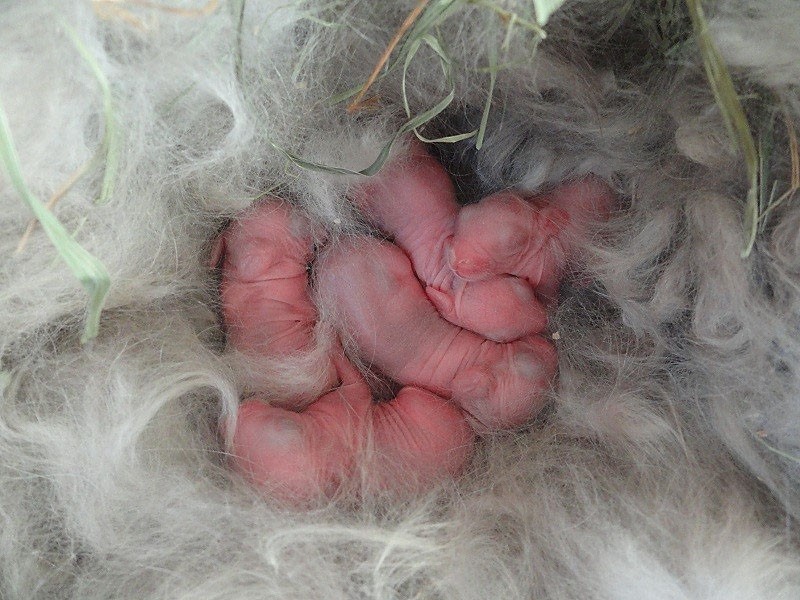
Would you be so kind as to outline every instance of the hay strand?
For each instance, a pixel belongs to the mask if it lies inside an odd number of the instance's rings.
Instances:
[[[321,164],[306,160],[274,143],[270,144],[299,167],[336,174],[349,174],[372,175],[378,172],[388,158],[391,148],[398,139],[411,131],[422,141],[428,143],[452,143],[477,136],[477,149],[482,147],[498,71],[508,66],[497,62],[497,48],[489,46],[489,66],[482,70],[489,74],[490,81],[480,124],[477,129],[463,133],[431,139],[421,133],[420,128],[441,114],[455,99],[455,82],[452,63],[436,30],[437,26],[452,15],[459,8],[469,4],[485,8],[495,13],[507,28],[500,48],[508,50],[514,26],[520,26],[534,34],[534,50],[546,34],[541,25],[523,17],[488,0],[419,0],[397,30],[364,83],[329,98],[328,103],[335,104],[353,98],[345,110],[350,114],[371,105],[374,99],[365,99],[367,92],[378,81],[399,66],[402,70],[401,79],[403,103],[408,120],[399,128],[370,165],[359,171]],[[423,45],[429,47],[439,59],[446,85],[451,89],[446,96],[432,107],[414,116],[408,97],[408,74],[411,63]],[[546,23],[552,13],[563,4],[563,0],[537,3],[537,18],[540,23]],[[390,64],[390,58],[396,52],[397,58]]]
[[[16,191],[30,209],[55,247],[59,255],[86,290],[89,296],[88,312],[81,341],[85,342],[96,337],[99,327],[99,319],[106,296],[110,286],[110,278],[103,264],[75,241],[64,227],[47,207],[31,193],[24,181],[18,157],[5,112],[0,102],[0,158]]]
[[[379,59],[370,75],[358,94],[346,109],[348,113],[353,113],[361,108],[363,98],[379,76],[380,72],[388,61],[392,53],[405,34],[413,25],[420,16],[430,0],[419,0],[415,7],[409,14],[398,29]]]
[[[105,154],[103,179],[99,196],[97,202],[101,204],[106,203],[112,195],[118,168],[119,156],[119,138],[115,116],[111,89],[108,80],[97,61],[72,28],[66,25],[65,29],[72,42],[88,66],[97,81],[102,93],[104,120],[104,132],[101,144],[101,152]]]
[[[45,206],[49,211],[53,210],[57,203],[87,171],[92,163],[90,160],[73,173],[73,174],[56,192],[48,201]],[[27,244],[29,239],[33,232],[38,221],[34,218],[29,221],[28,225],[15,250],[14,254],[18,255],[22,253]]]
[[[748,121],[732,80],[729,70],[716,47],[710,34],[700,0],[686,0],[697,41],[699,46],[707,77],[731,139],[743,154],[749,185],[746,201],[744,220],[744,229],[746,237],[745,247],[740,251],[743,258],[750,256],[758,231],[759,211],[759,154]]]

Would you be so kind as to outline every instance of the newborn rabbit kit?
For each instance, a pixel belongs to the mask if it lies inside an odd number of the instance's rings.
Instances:
[[[181,1],[7,1],[0,13],[0,244],[0,598],[370,598],[747,599],[800,597],[798,380],[800,272],[798,232],[799,8],[792,0],[639,1]]]

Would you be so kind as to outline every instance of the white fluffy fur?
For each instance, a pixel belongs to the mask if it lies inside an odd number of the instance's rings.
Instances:
[[[626,1],[572,1],[555,16],[535,61],[521,44],[512,44],[508,61],[518,66],[500,73],[485,147],[478,153],[467,143],[442,151],[448,164],[471,182],[473,195],[513,184],[532,190],[591,170],[615,182],[623,201],[608,226],[586,241],[587,265],[567,289],[552,323],[560,335],[560,383],[548,413],[531,429],[486,440],[466,477],[413,500],[343,498],[309,512],[289,511],[258,495],[228,470],[217,423],[232,423],[239,397],[257,381],[267,394],[314,385],[315,356],[290,364],[253,365],[222,349],[213,276],[206,264],[219,227],[269,188],[299,204],[324,228],[353,232],[359,220],[343,198],[355,179],[302,170],[286,160],[273,143],[313,160],[359,168],[368,164],[403,116],[397,73],[379,84],[380,108],[355,119],[324,99],[362,82],[413,2],[286,3],[281,0],[247,0],[239,32],[239,2],[223,2],[210,16],[175,14],[137,3],[106,3],[100,15],[87,0],[4,2],[0,19],[0,94],[18,147],[26,181],[39,198],[48,198],[93,155],[102,135],[103,111],[97,82],[63,29],[71,25],[110,79],[122,142],[116,188],[109,204],[96,206],[101,171],[90,172],[62,199],[55,212],[80,243],[105,262],[113,282],[98,339],[82,347],[78,340],[87,300],[39,229],[20,256],[13,252],[31,214],[0,175],[0,366],[8,375],[0,412],[0,598],[312,598],[794,599],[800,597],[797,519],[800,514],[800,389],[800,209],[789,203],[774,218],[750,259],[740,260],[743,169],[729,145],[695,53],[651,76],[615,62],[615,47],[596,52]],[[732,69],[773,89],[798,120],[799,8],[793,0],[722,0],[707,6],[712,31]],[[472,5],[447,22],[441,33],[456,63],[457,105],[431,131],[475,120],[487,93],[486,48],[504,33],[493,13]],[[423,108],[447,92],[436,65],[421,54],[409,73],[412,107]],[[785,158],[776,167],[786,177]]]

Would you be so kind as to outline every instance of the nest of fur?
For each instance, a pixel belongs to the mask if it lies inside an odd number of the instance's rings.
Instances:
[[[353,115],[335,97],[362,84],[415,2],[250,0],[170,3],[31,0],[5,3],[0,16],[0,97],[15,141],[24,180],[36,198],[49,199],[89,162],[53,210],[72,237],[105,265],[112,279],[96,339],[81,344],[87,297],[39,227],[19,253],[15,250],[32,215],[3,171],[0,175],[0,457],[0,598],[367,598],[740,599],[800,597],[797,518],[800,514],[800,208],[790,198],[763,217],[753,251],[742,259],[748,235],[742,224],[748,185],[742,158],[730,142],[682,3],[571,0],[554,13],[534,54],[528,33],[508,22],[531,8],[528,2],[460,2],[435,30],[453,66],[448,79],[437,56],[424,46],[405,71],[392,69],[371,89],[373,100]],[[217,313],[216,281],[207,266],[213,239],[224,223],[270,189],[304,208],[316,222],[347,235],[361,227],[343,192],[355,177],[306,167],[286,155],[357,171],[370,164],[408,116],[424,111],[453,90],[454,102],[425,126],[425,136],[445,136],[474,129],[488,115],[481,149],[471,140],[436,146],[466,202],[509,185],[534,190],[592,171],[614,183],[622,202],[602,235],[586,245],[588,284],[566,285],[552,322],[559,335],[560,377],[547,414],[526,430],[484,439],[467,475],[411,500],[338,498],[313,510],[295,511],[262,497],[228,469],[218,423],[232,418],[252,372],[225,347]],[[769,162],[780,192],[792,180],[794,123],[800,120],[800,9],[793,0],[719,0],[705,4],[709,32],[736,81],[749,116],[755,94],[777,109]],[[108,113],[97,79],[75,39],[108,80],[117,135],[113,189],[104,203],[95,202],[105,174],[90,161],[103,145]],[[314,360],[258,365],[266,392],[303,384]]]

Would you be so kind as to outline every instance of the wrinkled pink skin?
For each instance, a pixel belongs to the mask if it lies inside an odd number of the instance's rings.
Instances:
[[[426,390],[405,386],[392,401],[373,405],[370,388],[349,361],[338,353],[332,357],[331,390],[301,413],[249,399],[240,406],[233,442],[233,466],[246,477],[275,496],[296,503],[331,494],[350,477],[367,456],[381,457],[366,467],[369,489],[414,492],[431,486],[439,480],[459,474],[473,452],[474,436],[459,408]],[[307,263],[311,260],[313,247],[305,222],[286,204],[272,198],[229,227],[223,235],[217,253],[224,254],[221,296],[230,345],[242,351],[276,357],[309,349],[317,312],[308,294]],[[283,404],[293,409],[302,407],[288,398]]]
[[[370,390],[358,371],[343,356],[333,359],[341,382],[337,388],[323,396],[301,414],[268,405],[256,399],[247,400],[240,406],[234,440],[234,466],[252,482],[275,496],[293,503],[303,503],[322,496],[333,496],[339,487],[353,477],[359,465],[365,469],[368,487],[372,489],[413,492],[425,489],[445,478],[458,475],[471,455],[475,437],[456,407],[428,391],[405,386],[391,402],[373,404]],[[371,439],[373,452],[367,452],[366,442]],[[369,464],[362,464],[368,456],[377,457]]]
[[[319,260],[318,285],[322,298],[340,311],[342,334],[352,336],[361,357],[396,381],[425,388],[450,399],[466,411],[474,428],[482,433],[518,426],[529,420],[542,406],[542,395],[555,375],[557,360],[554,347],[541,337],[531,336],[506,344],[490,341],[470,331],[455,326],[442,318],[428,299],[414,276],[409,259],[397,246],[371,238],[363,238],[338,245]]]
[[[572,239],[585,233],[590,225],[606,218],[613,203],[613,193],[606,183],[596,177],[587,177],[560,187],[550,194],[530,201],[513,192],[497,193],[462,209],[456,219],[454,235],[447,243],[448,264],[458,276],[470,282],[491,281],[504,274],[522,278],[548,300],[555,298],[560,280],[573,252]]]
[[[313,258],[313,241],[302,218],[285,203],[273,199],[244,215],[227,229],[222,238],[224,257],[220,296],[229,344],[242,351],[275,356],[304,349],[309,342],[317,316],[316,309],[308,295],[307,284],[307,266]]]
[[[342,335],[353,341],[360,358],[405,386],[391,402],[373,404],[367,383],[338,349],[331,358],[330,390],[301,413],[250,399],[241,404],[233,440],[233,467],[270,494],[297,503],[334,494],[362,468],[367,489],[416,492],[463,471],[474,447],[474,431],[491,432],[523,424],[541,408],[544,393],[556,373],[556,353],[551,343],[531,333],[542,331],[547,319],[537,294],[552,300],[571,252],[570,237],[607,213],[612,198],[605,185],[588,178],[530,202],[509,193],[496,195],[459,211],[447,173],[418,145],[409,158],[389,166],[388,171],[359,193],[357,201],[376,226],[392,236],[399,247],[369,237],[352,240],[327,248],[316,264],[320,297],[340,311]],[[222,289],[223,314],[232,346],[246,352],[273,356],[303,351],[311,346],[316,310],[308,295],[307,267],[314,251],[306,222],[285,204],[272,198],[226,230],[219,251],[224,254]]]
[[[479,281],[469,282],[457,276],[448,264],[446,249],[453,234],[459,210],[452,182],[441,164],[428,154],[424,147],[415,142],[409,155],[388,165],[377,179],[357,192],[356,201],[362,208],[370,222],[387,234],[408,254],[418,279],[424,284],[428,298],[449,322],[496,341],[508,341],[543,331],[547,323],[547,314],[532,288],[523,280],[513,277],[485,277]]]

